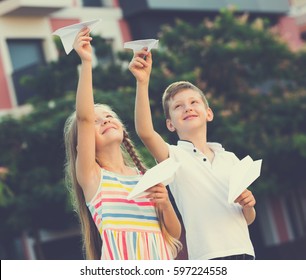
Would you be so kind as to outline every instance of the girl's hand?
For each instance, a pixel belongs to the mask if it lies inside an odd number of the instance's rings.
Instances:
[[[129,69],[135,77],[138,83],[139,82],[149,82],[149,79],[152,67],[152,57],[151,52],[148,52],[145,47],[144,49],[134,52],[134,56],[129,64]]]
[[[82,61],[91,61],[92,59],[92,50],[90,42],[91,42],[92,38],[92,37],[89,36],[90,29],[87,27],[81,30],[76,37],[74,42],[73,47],[80,57]]]
[[[252,193],[252,192],[247,189],[233,202],[239,203],[244,209],[255,207],[256,201]]]
[[[164,210],[171,206],[171,203],[169,199],[168,192],[166,188],[163,184],[158,184],[148,189],[147,191],[151,193],[147,196],[151,201],[152,201],[159,210]]]

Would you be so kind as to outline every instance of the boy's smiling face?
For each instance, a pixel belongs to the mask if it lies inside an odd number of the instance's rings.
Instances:
[[[184,89],[173,96],[169,101],[169,109],[170,119],[167,119],[166,122],[167,127],[171,132],[176,131],[179,136],[192,131],[193,129],[198,128],[205,126],[207,121],[211,121],[213,118],[213,114],[212,110],[205,105],[201,96],[198,92],[191,89]]]

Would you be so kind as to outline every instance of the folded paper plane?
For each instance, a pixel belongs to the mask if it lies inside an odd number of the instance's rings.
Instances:
[[[259,160],[253,161],[251,157],[247,156],[244,158],[233,167],[230,178],[229,185],[228,202],[230,203],[234,203],[235,199],[257,179],[260,175],[262,160]]]
[[[87,21],[67,26],[61,28],[52,33],[52,35],[56,35],[60,37],[64,48],[67,55],[72,51],[74,41],[79,31],[85,27],[89,27],[90,31],[91,32],[96,25],[102,20],[100,19],[94,19],[96,20]]]
[[[151,51],[151,49],[156,49],[158,48],[158,44],[159,40],[153,39],[147,39],[143,40],[138,40],[127,42],[124,43],[124,48],[128,49],[132,49],[134,52],[137,51],[138,51],[146,47],[147,47],[147,51]]]
[[[151,187],[159,183],[163,183],[164,185],[168,185],[169,183],[173,181],[175,172],[176,172],[180,165],[181,164],[177,162],[170,158],[168,158],[168,159],[158,164],[152,168],[147,171],[144,175],[139,181],[134,188],[130,193],[127,198],[132,199],[141,195],[144,195],[146,190]]]

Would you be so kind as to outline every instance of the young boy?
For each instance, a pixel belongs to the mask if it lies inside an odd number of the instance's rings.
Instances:
[[[182,217],[186,232],[186,237],[189,259],[254,259],[254,250],[249,236],[248,225],[254,221],[256,215],[254,207],[255,199],[250,190],[246,190],[235,200],[236,204],[229,204],[227,200],[228,194],[228,185],[231,168],[240,160],[232,153],[224,150],[221,144],[207,142],[207,122],[213,121],[213,113],[202,91],[188,82],[177,82],[170,85],[166,90],[163,96],[163,104],[167,128],[172,132],[176,132],[179,138],[178,145],[169,145],[154,129],[152,122],[148,93],[149,81],[152,65],[152,54],[144,49],[135,53],[129,67],[136,79],[137,85],[135,107],[135,124],[138,135],[157,162],[161,162],[170,157],[181,163],[180,167],[173,182],[169,186]]]

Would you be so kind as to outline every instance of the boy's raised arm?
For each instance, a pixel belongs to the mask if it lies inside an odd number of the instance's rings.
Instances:
[[[160,162],[168,158],[169,156],[168,146],[161,136],[155,131],[153,126],[150,105],[148,87],[149,89],[149,83],[150,75],[152,67],[152,57],[151,52],[147,52],[146,50],[140,50],[142,51],[135,52],[132,60],[130,63],[129,68],[135,77],[137,82],[136,89],[135,112],[135,124],[136,132],[150,152],[155,159]]]

